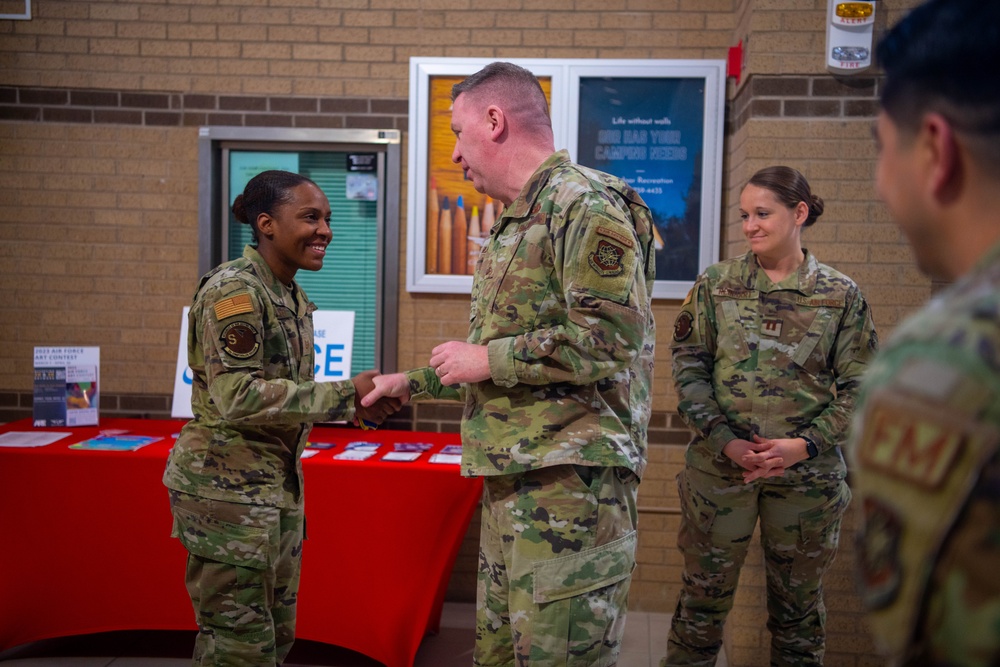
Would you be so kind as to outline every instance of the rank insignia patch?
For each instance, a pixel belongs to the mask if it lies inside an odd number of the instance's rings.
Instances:
[[[780,337],[782,326],[782,319],[767,319],[763,319],[760,334],[775,337]]]
[[[682,342],[688,338],[689,338],[693,330],[693,318],[691,314],[685,311],[682,311],[675,320],[674,329],[674,340],[677,342]]]
[[[246,359],[252,357],[256,352],[260,345],[257,339],[257,330],[247,322],[237,321],[226,326],[220,337],[225,352],[236,359]]]
[[[620,275],[624,269],[621,261],[625,253],[623,249],[610,242],[604,240],[600,240],[595,251],[590,254],[588,260],[590,265],[599,275],[607,277]]]

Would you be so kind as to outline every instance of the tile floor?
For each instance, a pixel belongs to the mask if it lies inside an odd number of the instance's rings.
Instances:
[[[0,653],[0,667],[184,667],[189,665],[194,632],[120,632],[54,639],[21,646]],[[426,638],[418,651],[413,667],[470,667],[474,635],[474,605],[470,603],[446,603],[443,610],[440,634]],[[656,667],[664,652],[670,616],[666,614],[630,612],[618,667]],[[286,667],[304,667],[308,665],[324,665],[330,667],[377,667],[381,664],[360,654],[321,643],[300,640],[296,642]],[[725,657],[721,655],[716,667],[727,667]]]

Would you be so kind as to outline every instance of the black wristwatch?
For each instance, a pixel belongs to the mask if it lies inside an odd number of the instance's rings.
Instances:
[[[805,440],[806,444],[806,449],[809,459],[815,458],[819,452],[817,447],[814,441],[809,438],[804,436],[800,436]]]

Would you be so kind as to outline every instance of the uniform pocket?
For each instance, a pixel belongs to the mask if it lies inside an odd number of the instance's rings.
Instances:
[[[574,597],[612,585],[629,577],[635,567],[636,531],[632,531],[623,537],[609,543],[568,556],[533,563],[533,600],[537,605]]]
[[[490,336],[509,336],[536,329],[539,312],[543,309],[551,290],[552,264],[543,235],[545,227],[536,227],[524,232],[520,232],[511,239],[503,239],[504,251],[509,253],[509,257],[499,257],[494,269],[497,273],[496,286],[491,295],[490,310],[495,331],[491,332]]]
[[[811,375],[818,376],[829,368],[829,359],[837,333],[836,329],[839,322],[839,311],[827,308],[817,309],[808,329],[796,346],[792,361]]]
[[[811,581],[822,575],[832,563],[838,551],[841,523],[852,496],[851,492],[847,484],[842,482],[839,492],[832,498],[822,504],[799,515],[799,533],[797,549],[791,567],[792,581]]]
[[[258,570],[267,568],[273,560],[271,553],[271,542],[268,528],[240,525],[218,520],[212,517],[190,511],[182,507],[173,506],[174,532],[189,553],[205,559]]]
[[[852,497],[851,491],[846,483],[841,483],[840,491],[831,499],[819,506],[800,514],[799,519],[800,539],[805,544],[827,544],[833,548],[837,547],[840,524]]]
[[[746,338],[746,328],[740,318],[740,303],[734,300],[723,300],[718,307],[718,319],[723,323],[719,328],[719,334],[717,340],[718,357],[717,362],[723,367],[729,367],[747,359],[750,355],[750,350]]]
[[[682,512],[688,524],[695,528],[703,535],[708,535],[712,529],[718,508],[691,486],[686,474],[682,472],[677,477],[678,491]]]

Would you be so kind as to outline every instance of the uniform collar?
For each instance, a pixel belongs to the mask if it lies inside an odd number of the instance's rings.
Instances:
[[[973,268],[969,273],[969,275],[980,273],[1000,261],[1000,242],[997,242],[976,262]]]
[[[547,183],[554,169],[564,164],[572,163],[567,150],[561,150],[554,153],[543,162],[534,172],[510,206],[504,209],[504,217],[520,219],[529,217],[534,209],[534,205],[540,192]]]
[[[267,291],[272,302],[285,307],[301,315],[306,313],[307,302],[301,289],[294,280],[291,287],[285,286],[276,278],[264,259],[256,248],[246,244],[242,257],[248,260]]]
[[[803,248],[804,260],[795,273],[776,285],[770,281],[765,272],[760,268],[755,255],[751,252],[747,252],[743,278],[743,283],[746,288],[751,290],[768,291],[779,289],[790,289],[798,292],[805,296],[812,296],[816,289],[817,280],[819,275],[819,264],[815,257],[805,248]],[[769,286],[769,289],[761,289],[762,286]]]

